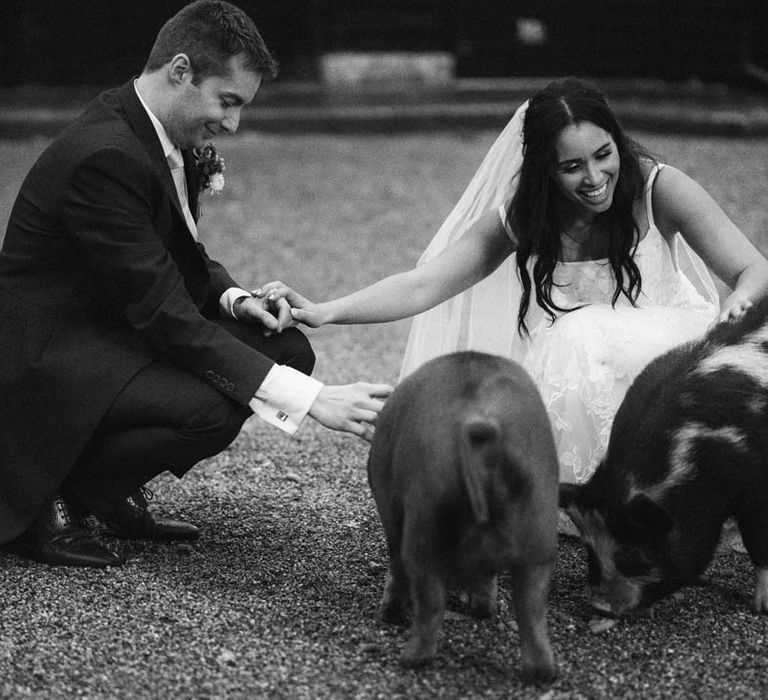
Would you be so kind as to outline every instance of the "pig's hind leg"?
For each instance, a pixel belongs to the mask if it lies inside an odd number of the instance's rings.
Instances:
[[[410,632],[410,637],[403,650],[400,661],[404,667],[413,668],[426,665],[432,661],[436,653],[447,597],[447,587],[445,581],[423,560],[417,566],[409,566],[408,576],[411,582],[411,593],[414,609],[414,617]]]
[[[756,575],[756,581],[753,602],[753,608],[756,613],[768,614],[768,513],[764,512],[764,508],[755,506],[746,513],[742,512],[736,517],[745,547],[755,567]]]
[[[552,567],[552,562],[519,564],[513,571],[514,599],[516,615],[519,631],[524,680],[547,683],[555,679],[557,672],[548,636],[546,616],[547,600]]]
[[[380,616],[383,622],[391,624],[403,624],[407,618],[409,603],[409,587],[401,557],[399,552],[391,552],[389,568],[380,607]]]
[[[403,527],[402,514],[399,509],[386,510],[379,509],[387,540],[389,552],[389,566],[379,611],[382,621],[391,624],[402,624],[406,622],[409,605],[409,587],[401,552]]]

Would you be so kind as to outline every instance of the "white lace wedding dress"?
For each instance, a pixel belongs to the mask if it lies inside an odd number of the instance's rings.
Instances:
[[[613,308],[610,301],[616,284],[606,260],[559,263],[555,272],[552,299],[559,307],[568,308],[588,304],[581,309],[560,315],[553,324],[545,315],[530,330],[530,341],[518,345],[517,359],[529,372],[538,386],[552,423],[560,465],[560,481],[583,483],[590,477],[606,450],[613,419],[630,384],[649,361],[673,347],[703,334],[718,312],[717,305],[702,296],[679,268],[677,255],[655,225],[651,205],[651,188],[658,169],[653,169],[647,187],[647,206],[648,230],[637,246],[634,259],[641,273],[642,292],[634,308],[622,294]]]

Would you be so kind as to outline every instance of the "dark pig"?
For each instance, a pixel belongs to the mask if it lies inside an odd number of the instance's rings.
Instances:
[[[749,311],[739,322],[715,326],[700,340],[680,346],[651,362],[630,387],[614,421],[606,457],[587,484],[561,486],[561,502],[579,528],[588,553],[588,576],[592,606],[606,613],[620,615],[642,608],[682,586],[695,582],[712,561],[725,519],[734,516],[757,573],[753,607],[757,612],[768,613],[768,305],[762,304]]]
[[[388,542],[390,565],[381,605],[382,618],[389,622],[403,622],[411,600],[414,619],[400,662],[410,668],[428,663],[435,655],[449,584],[469,589],[471,611],[478,616],[490,616],[496,612],[496,573],[511,570],[524,676],[528,679],[547,682],[557,675],[546,626],[546,607],[549,583],[557,546],[558,465],[549,421],[535,384],[520,367],[508,359],[474,352],[459,352],[433,359],[403,381],[388,400],[378,420],[368,462],[369,481]]]

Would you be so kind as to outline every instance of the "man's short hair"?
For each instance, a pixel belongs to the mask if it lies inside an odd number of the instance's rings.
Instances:
[[[260,74],[263,80],[270,80],[277,75],[277,62],[267,47],[253,22],[242,10],[223,0],[197,0],[185,7],[167,21],[160,29],[144,69],[145,73],[156,71],[171,61],[176,54],[185,53],[190,59],[195,84],[212,75],[225,75],[229,73],[228,63],[233,56],[242,56],[246,68]]]

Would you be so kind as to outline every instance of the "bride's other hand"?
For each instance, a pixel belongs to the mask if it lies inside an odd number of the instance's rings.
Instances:
[[[302,323],[312,328],[316,328],[328,323],[331,319],[325,304],[316,304],[310,301],[280,281],[274,281],[264,285],[252,292],[255,297],[264,299],[270,304],[276,305],[281,312],[281,320],[283,310],[287,308],[287,313],[289,313],[293,324]]]
[[[731,294],[723,303],[721,311],[715,323],[732,323],[737,321],[742,318],[753,305],[751,300]]]

